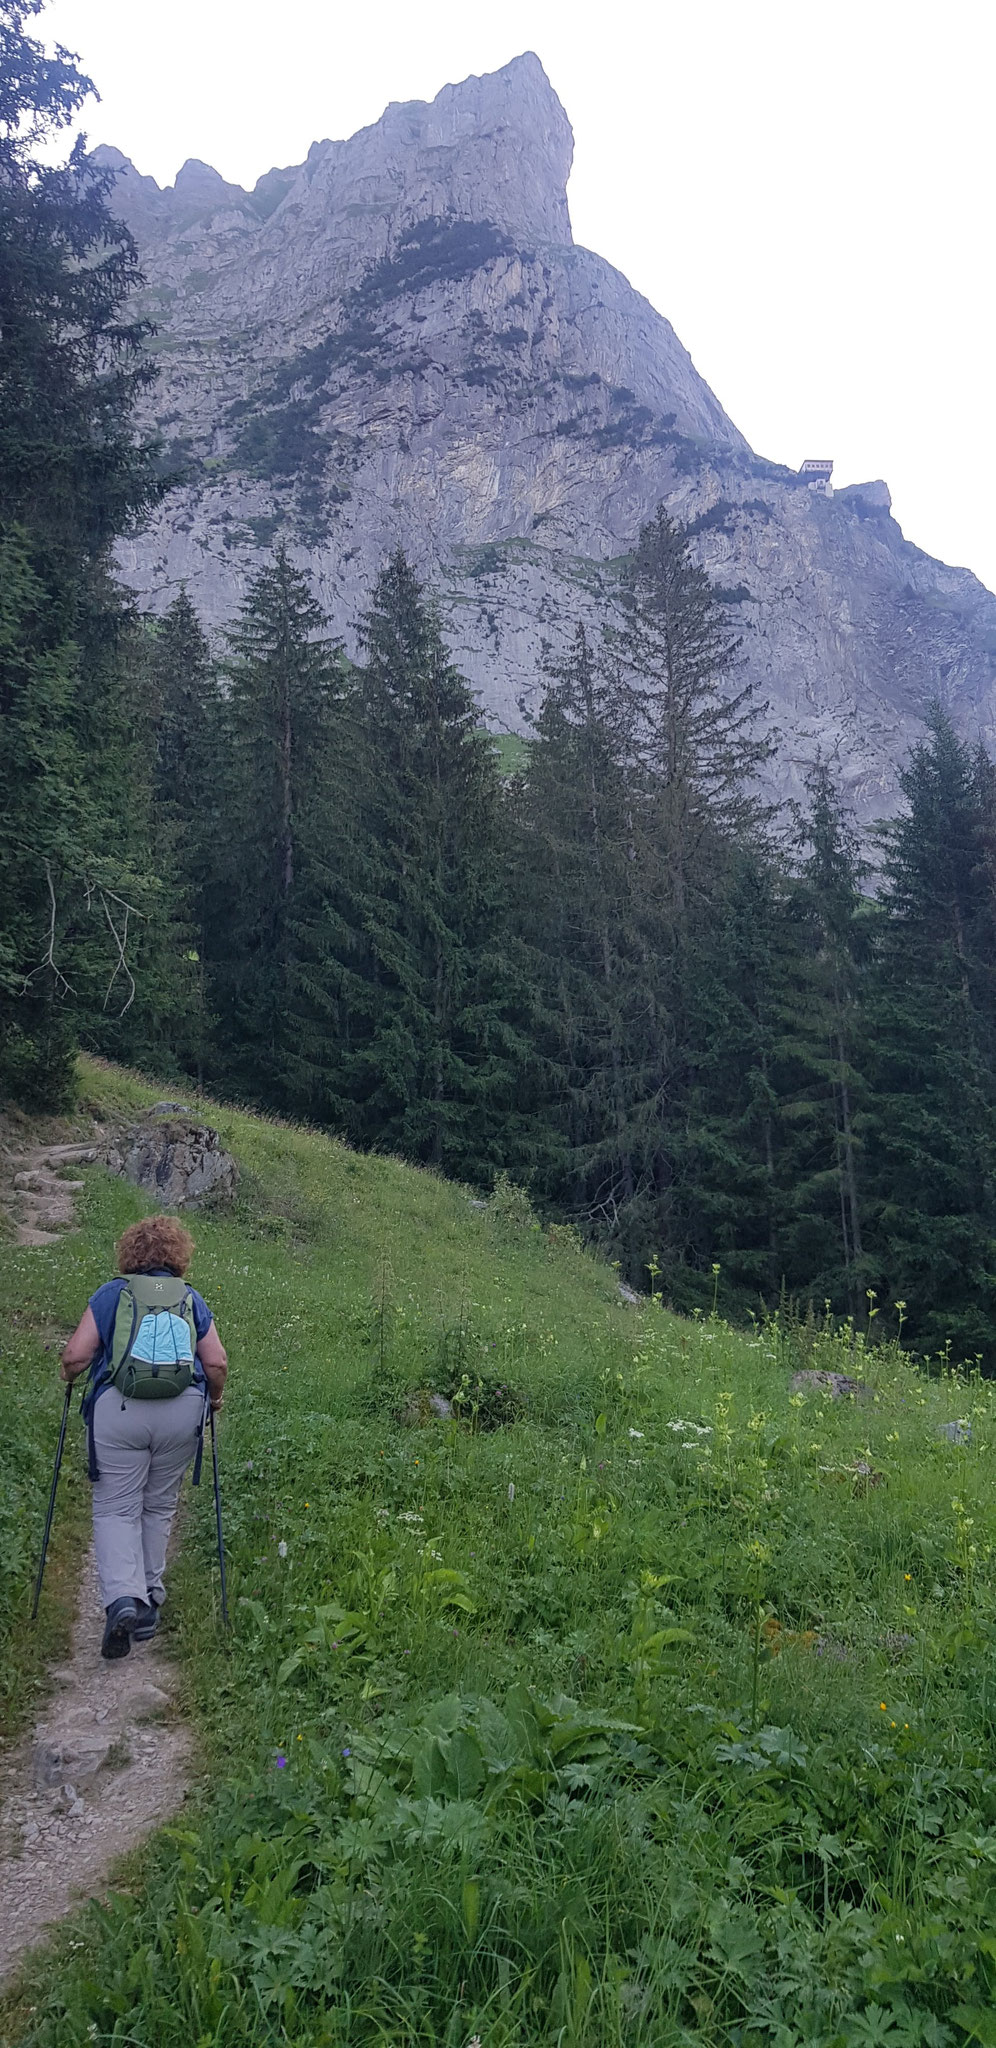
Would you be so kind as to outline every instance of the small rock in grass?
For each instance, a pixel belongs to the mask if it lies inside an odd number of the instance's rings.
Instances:
[[[790,1392],[817,1393],[832,1400],[852,1398],[856,1401],[873,1399],[873,1390],[864,1383],[841,1373],[825,1370],[804,1370],[796,1373],[790,1383]]]
[[[973,1441],[973,1433],[971,1423],[963,1419],[937,1424],[937,1435],[955,1445],[965,1445]]]
[[[421,1388],[414,1391],[397,1414],[397,1419],[403,1427],[417,1427],[425,1425],[430,1419],[451,1419],[453,1414],[452,1403],[444,1397],[426,1388]]]
[[[856,1479],[869,1487],[875,1487],[881,1485],[884,1480],[884,1474],[874,1468],[867,1460],[859,1458],[853,1461],[849,1469]]]

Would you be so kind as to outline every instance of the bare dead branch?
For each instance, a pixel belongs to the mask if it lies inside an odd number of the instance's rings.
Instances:
[[[100,888],[98,892],[107,923],[119,953],[106,989],[102,1007],[106,1011],[111,992],[119,972],[123,973],[129,988],[129,993],[117,1016],[122,1017],[132,1004],[136,993],[136,983],[127,962],[126,952],[129,918],[134,907],[113,893]],[[124,910],[120,932],[115,924],[110,907],[109,897]]]
[[[50,912],[48,934],[45,952],[40,963],[24,978],[21,993],[25,994],[33,979],[47,970],[52,974],[57,994],[75,994],[74,990],[59,968],[55,959],[55,949],[57,914],[57,899],[49,861],[43,862],[49,898]]]

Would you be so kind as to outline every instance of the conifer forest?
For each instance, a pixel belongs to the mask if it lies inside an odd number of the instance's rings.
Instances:
[[[114,578],[113,546],[171,486],[161,447],[136,424],[152,368],[145,327],[130,316],[139,258],[114,215],[113,177],[75,150],[55,169],[50,144],[72,122],[88,86],[66,54],[47,59],[29,33],[34,0],[7,0],[0,88],[0,1084],[6,1098],[31,1111],[64,1107],[78,1048],[160,1072],[435,1169],[487,1193],[501,1172],[528,1188],[538,1211],[603,1247],[626,1281],[688,1312],[716,1304],[735,1321],[782,1302],[792,1314],[877,1320],[921,1353],[996,1364],[996,769],[960,740],[938,703],[902,771],[903,809],[861,844],[830,760],[813,760],[799,811],[766,809],[763,706],[741,681],[728,608],[694,560],[690,538],[662,507],[640,534],[596,635],[579,624],[569,657],[548,665],[540,708],[514,760],[482,727],[474,695],[451,661],[433,596],[401,552],[383,563],[348,660],[291,554],[279,544],[227,633],[209,642],[183,589],[159,618],[139,616]]]

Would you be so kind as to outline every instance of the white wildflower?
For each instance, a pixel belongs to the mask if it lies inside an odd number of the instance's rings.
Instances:
[[[278,1544],[277,1549],[278,1556],[282,1559],[286,1559],[288,1552],[288,1547],[286,1541],[281,1540]]]
[[[508,1489],[508,1498],[510,1502],[514,1502],[515,1498],[515,1486],[513,1482],[509,1482]]]
[[[634,1440],[643,1440],[644,1436],[644,1432],[643,1432],[631,1427],[628,1431],[629,1437]]]

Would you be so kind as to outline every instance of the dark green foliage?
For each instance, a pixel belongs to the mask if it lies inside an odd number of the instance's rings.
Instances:
[[[640,1029],[647,1008],[643,984],[647,932],[630,822],[632,801],[627,770],[634,749],[632,701],[593,653],[583,628],[578,629],[570,656],[547,667],[547,687],[524,768],[519,806],[519,894],[522,905],[548,1134],[543,1157],[531,1162],[540,1189],[592,1223],[612,1229],[636,1192],[631,1126],[634,1103],[645,1089],[646,1033]]]
[[[870,919],[860,891],[867,872],[827,764],[818,761],[806,780],[810,809],[801,831],[799,869],[786,893],[781,914],[790,950],[774,991],[778,1023],[773,1055],[778,1101],[779,1252],[782,1276],[792,1288],[809,1290],[818,1303],[828,1298],[860,1320],[870,1273],[864,1258],[860,1131],[867,1100],[863,983],[870,952]]]
[[[72,722],[77,696],[77,658],[75,646],[52,631],[46,590],[32,567],[27,536],[15,529],[0,541],[0,787],[5,792],[0,822],[0,867],[5,878],[0,920],[0,1001],[4,1025],[0,1087],[27,1107],[61,1106],[69,1091],[73,1036],[65,996],[71,993],[61,961],[67,914],[64,879],[79,872],[85,812],[85,758]]]
[[[209,645],[185,587],[153,628],[150,658],[150,680],[154,692],[157,724],[155,782],[157,802],[168,805],[189,842],[211,801],[211,785],[217,770],[218,683]]]
[[[361,630],[363,657],[349,701],[347,831],[341,854],[342,872],[327,923],[339,970],[337,1015],[342,1044],[340,1084],[347,1129],[358,1139],[479,1180],[500,1165],[510,1123],[514,1122],[517,1045],[506,956],[500,778],[470,690],[446,658],[437,616],[405,558],[398,553],[383,571]]]
[[[128,318],[127,303],[140,281],[134,244],[107,205],[113,176],[89,166],[79,137],[64,167],[52,167],[36,157],[70,121],[93,88],[64,54],[49,58],[24,31],[24,23],[40,10],[33,0],[5,0],[0,24],[0,525],[23,524],[44,545],[44,568],[65,578],[67,600],[76,596],[81,569],[94,562],[154,489],[149,448],[135,440],[131,421],[135,398],[152,374],[140,348],[149,328]]]
[[[313,401],[301,401],[256,414],[248,420],[241,430],[233,452],[233,460],[257,476],[282,478],[308,474],[319,466],[328,453],[328,444],[315,431],[313,422],[317,409]]]
[[[339,661],[327,637],[327,621],[282,546],[251,588],[237,624],[228,637],[227,692],[220,718],[219,802],[211,872],[203,893],[209,997],[218,1017],[214,1062],[246,1097],[277,1108],[300,1102],[298,1025],[295,1010],[299,971],[298,925],[318,886],[318,873],[334,833],[330,777],[334,751],[334,714],[340,679]]]
[[[781,912],[781,878],[774,862],[755,846],[719,848],[710,912],[693,931],[685,959],[685,1028],[689,1038],[687,1111],[682,1152],[681,1208],[684,1225],[681,1266],[662,1264],[671,1297],[680,1308],[704,1306],[717,1295],[714,1267],[721,1267],[723,1299],[731,1306],[754,1307],[775,1297],[780,1278],[776,1173],[779,1105],[773,1068],[779,995],[792,968]]]
[[[4,794],[0,844],[4,881],[0,929],[0,1086],[20,1099],[55,1106],[67,1097],[73,1043],[79,1031],[109,1049],[122,1039],[113,1019],[126,1015],[134,1032],[148,997],[151,1015],[163,994],[133,972],[158,916],[159,890],[147,835],[141,724],[127,704],[128,621],[105,569],[110,546],[132,517],[157,495],[155,448],[134,434],[134,405],[151,372],[141,346],[148,330],[126,310],[140,280],[134,246],[108,207],[111,178],[88,165],[80,138],[63,167],[50,163],[51,145],[92,89],[63,50],[49,57],[25,29],[39,9],[34,0],[7,0],[0,10],[0,765]]]
[[[996,1310],[996,1070],[994,1062],[996,971],[992,853],[992,767],[959,742],[947,717],[936,707],[929,719],[929,737],[915,748],[900,780],[909,810],[884,829],[885,883],[869,1009],[874,1099],[869,1111],[866,1146],[871,1245],[880,1292],[905,1301],[915,1336],[936,1349],[950,1336],[959,1353],[992,1355]]]
[[[147,633],[146,663],[154,742],[152,770],[152,834],[158,872],[169,878],[172,890],[174,953],[183,1000],[184,1031],[171,1051],[181,1064],[203,1075],[208,1025],[205,1007],[205,927],[219,911],[214,881],[218,850],[225,838],[223,729],[224,719],[217,672],[207,640],[185,588]]]
[[[688,522],[686,532],[690,538],[706,531],[715,531],[726,532],[731,530],[731,521],[733,514],[733,507],[727,499],[720,497],[711,506]]]
[[[734,890],[730,843],[752,844],[762,820],[748,785],[766,751],[754,733],[752,695],[731,680],[736,648],[707,580],[691,559],[687,538],[662,513],[643,531],[624,586],[621,614],[606,648],[596,656],[581,630],[569,661],[553,665],[523,780],[523,893],[538,993],[536,1020],[556,1142],[538,1171],[543,1189],[619,1248],[629,1274],[641,1280],[652,1263],[665,1273],[672,1293],[686,1290],[685,1271],[701,1267],[719,1218],[696,1178],[711,1150],[718,1183],[728,1171],[734,1127],[752,1114],[730,1097],[722,1141],[718,1111],[703,1078],[721,1040],[722,991],[734,994],[728,953],[715,950]],[[740,1049],[727,1040],[725,1056],[741,1094]],[[749,1208],[750,1167],[739,1207]],[[745,983],[738,974],[735,999],[743,1003]],[[769,1203],[763,1167],[761,1207]]]
[[[392,257],[386,257],[370,271],[351,296],[357,310],[372,310],[405,291],[417,292],[437,282],[456,282],[513,250],[513,244],[492,222],[433,217],[417,222],[400,240]]]

